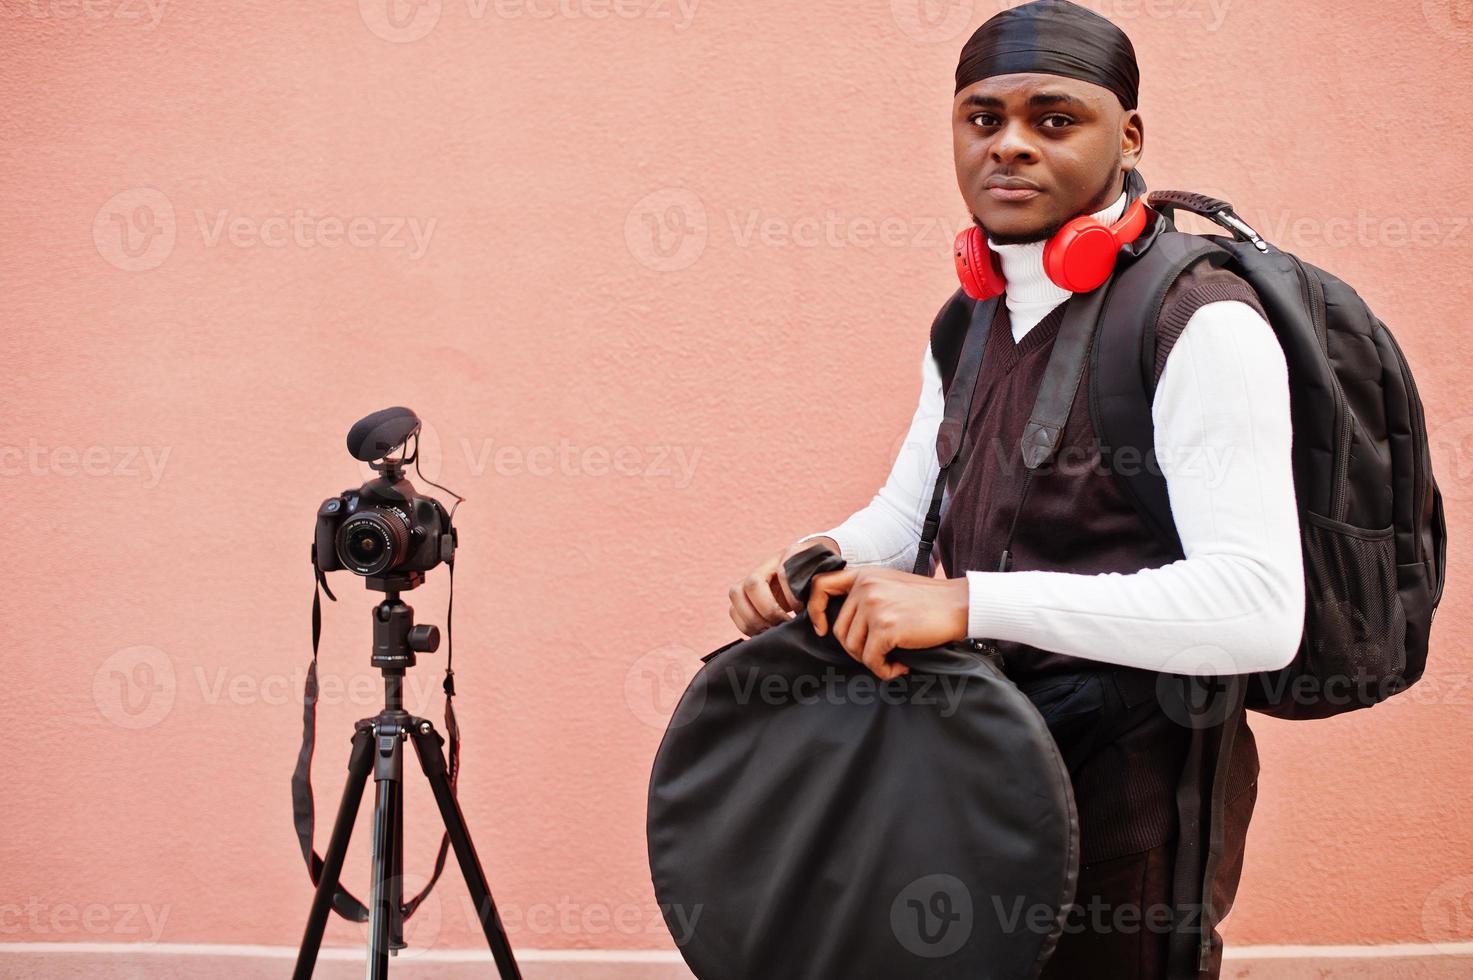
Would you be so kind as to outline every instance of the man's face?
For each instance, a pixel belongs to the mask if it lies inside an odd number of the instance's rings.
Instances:
[[[1015,73],[984,78],[957,93],[953,109],[954,156],[959,187],[970,210],[994,242],[1001,244],[1045,240],[1073,217],[1102,209],[1113,202],[1122,190],[1121,174],[1136,167],[1144,141],[1140,113],[1124,109],[1112,91],[1092,83],[1047,73]]]

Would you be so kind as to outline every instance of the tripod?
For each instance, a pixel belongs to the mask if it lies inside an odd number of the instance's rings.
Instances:
[[[372,846],[372,880],[369,907],[370,938],[368,980],[387,980],[389,953],[404,947],[403,926],[406,909],[402,895],[404,742],[410,739],[430,786],[502,980],[522,980],[460,807],[451,786],[442,747],[444,740],[430,721],[410,715],[403,707],[402,688],[405,672],[415,664],[415,652],[434,652],[440,641],[437,627],[413,624],[413,609],[399,600],[399,590],[416,587],[422,579],[417,572],[368,579],[369,587],[382,589],[387,597],[373,610],[374,636],[373,665],[381,670],[385,684],[385,707],[379,714],[356,722],[348,768],[348,777],[323,862],[293,976],[295,980],[308,980],[313,972],[356,817],[371,770],[376,784]]]

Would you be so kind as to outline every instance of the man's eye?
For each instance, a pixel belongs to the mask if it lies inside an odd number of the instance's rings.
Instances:
[[[1064,128],[1072,124],[1073,120],[1069,117],[1061,114],[1051,114],[1041,121],[1045,128]],[[1049,125],[1051,119],[1059,121],[1059,125]]]
[[[975,125],[982,127],[989,127],[997,125],[997,121],[996,117],[989,113],[979,113],[972,116],[970,121]]]

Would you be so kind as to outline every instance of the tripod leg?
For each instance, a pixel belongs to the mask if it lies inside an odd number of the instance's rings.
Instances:
[[[390,864],[391,830],[392,783],[383,780],[377,784],[372,862],[372,895],[369,903],[370,915],[369,977],[373,980],[383,980],[387,977],[389,928],[391,914],[387,897]]]
[[[323,858],[323,866],[313,900],[293,976],[294,980],[309,980],[313,972],[351,835],[373,760],[371,731],[363,727],[354,733],[348,769],[349,773],[326,853]]]
[[[390,914],[389,923],[389,950],[394,951],[407,947],[404,940],[403,889],[404,788],[402,779],[393,784],[393,804],[391,814],[391,855],[390,878],[387,899]]]
[[[377,785],[372,854],[372,893],[370,903],[370,925],[369,980],[387,980],[391,928],[395,913],[394,894],[395,800],[402,777],[402,740],[398,725],[381,725],[377,731],[374,775]]]
[[[476,907],[477,915],[503,980],[521,980],[521,975],[492,898],[488,882],[469,835],[461,808],[451,790],[441,747],[443,740],[430,723],[415,719],[409,730],[423,769],[429,781],[469,891]]]

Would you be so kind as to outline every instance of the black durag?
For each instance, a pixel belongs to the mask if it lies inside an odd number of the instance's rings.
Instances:
[[[1113,91],[1127,111],[1138,107],[1139,70],[1133,45],[1124,32],[1106,18],[1068,0],[1037,0],[996,14],[979,27],[964,46],[956,71],[956,92],[990,76],[1013,73],[1049,73],[1091,82]]]

